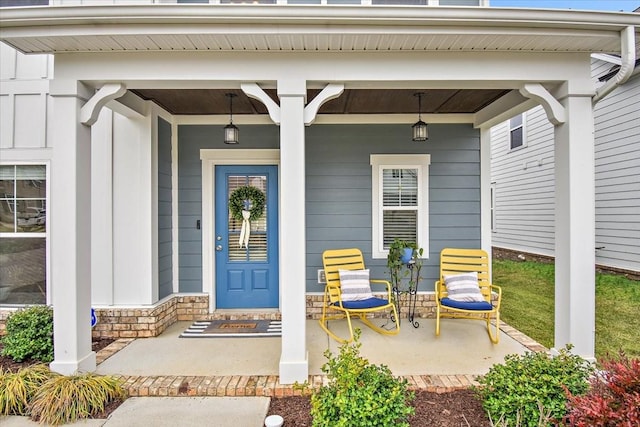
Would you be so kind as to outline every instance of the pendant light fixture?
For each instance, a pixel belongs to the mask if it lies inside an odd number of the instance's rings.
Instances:
[[[421,99],[425,92],[418,92],[413,94],[418,98],[418,121],[412,126],[413,136],[412,141],[424,141],[428,140],[428,135],[427,124],[421,120]]]
[[[226,93],[225,96],[229,97],[230,123],[224,127],[224,144],[239,144],[239,129],[233,123],[233,113],[232,102],[233,98],[237,96],[236,94],[232,93]]]

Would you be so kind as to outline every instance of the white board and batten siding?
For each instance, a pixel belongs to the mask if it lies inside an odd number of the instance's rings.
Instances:
[[[52,76],[53,70],[53,58],[49,55],[25,55],[0,42],[0,149],[34,149],[47,147],[47,110],[51,107],[48,95],[49,89],[49,80]]]
[[[636,75],[597,104],[595,110],[595,146],[596,260],[598,265],[640,272],[640,75]],[[541,106],[525,113],[525,146],[514,150],[509,148],[509,123],[505,122],[491,129],[492,184],[494,196],[493,246],[550,256],[554,256],[554,154],[553,127],[547,120]],[[610,71],[612,65],[595,59],[592,68],[594,79]]]

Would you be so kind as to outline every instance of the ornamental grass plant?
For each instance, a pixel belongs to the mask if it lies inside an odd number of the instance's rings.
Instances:
[[[103,376],[91,373],[75,375],[66,376],[56,375],[43,384],[35,394],[30,406],[30,414],[33,419],[45,424],[56,425],[75,422],[80,419],[88,418],[104,411],[106,404],[112,401],[122,400],[127,396],[119,380],[111,376]]]
[[[0,415],[28,415],[28,411],[29,405],[36,393],[44,383],[56,374],[52,373],[46,365],[42,364],[35,364],[16,372],[2,371],[0,368]]]

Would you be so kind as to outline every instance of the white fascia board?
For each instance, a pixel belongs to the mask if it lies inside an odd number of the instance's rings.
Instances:
[[[182,24],[245,24],[257,30],[256,24],[268,26],[276,24],[280,28],[293,25],[319,25],[329,30],[333,24],[357,24],[394,25],[412,23],[417,25],[431,22],[443,26],[449,25],[468,27],[472,25],[486,27],[503,24],[513,27],[531,27],[533,23],[537,28],[591,28],[603,30],[619,30],[628,25],[640,25],[640,15],[623,12],[613,12],[510,8],[455,7],[392,7],[381,7],[310,5],[303,7],[281,5],[275,8],[270,5],[254,5],[250,7],[230,5],[220,8],[209,5],[184,7],[155,4],[147,5],[96,6],[72,6],[37,8],[12,7],[3,8],[3,18],[0,27],[8,32],[1,36],[16,35],[14,30],[21,27],[30,27],[34,31],[47,32],[51,35],[57,35],[56,29],[67,26],[75,26],[77,30],[96,30],[110,24],[131,26],[135,24],[153,25]]]
[[[583,65],[589,53],[473,52],[385,52],[384,56],[374,52],[302,52],[290,53],[270,52],[143,52],[139,53],[92,53],[62,54],[56,57],[56,78],[79,80],[96,88],[103,81],[121,82],[129,89],[168,89],[189,88],[212,89],[212,81],[218,86],[239,87],[241,82],[273,81],[282,78],[283,70],[288,70],[289,76],[314,81],[327,81],[327,76],[331,75],[331,81],[345,83],[345,89],[374,87],[381,88],[408,88],[417,89],[440,88],[471,89],[519,89],[523,82],[557,83],[566,80],[568,75],[591,79],[590,70]],[[212,68],[212,62],[225,63],[225,67]],[[189,71],[188,79],[184,78],[186,67]],[[482,60],[483,67],[476,66]]]

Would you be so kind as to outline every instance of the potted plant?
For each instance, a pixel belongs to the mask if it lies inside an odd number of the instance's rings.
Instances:
[[[405,267],[412,263],[416,264],[420,262],[420,259],[423,253],[423,249],[418,247],[416,243],[396,238],[390,246],[387,258],[387,265],[390,274],[391,282],[395,287],[399,287],[399,283],[401,279],[409,275],[409,269]]]
[[[423,253],[423,249],[418,247],[417,243],[396,238],[390,246],[387,261],[387,266],[389,270],[391,284],[393,289],[395,302],[399,314],[401,311],[401,300],[404,295],[408,310],[407,316],[411,324],[416,328],[420,325],[414,319],[418,284],[421,279],[420,275],[422,264],[421,258]],[[406,278],[406,285],[403,284]]]

